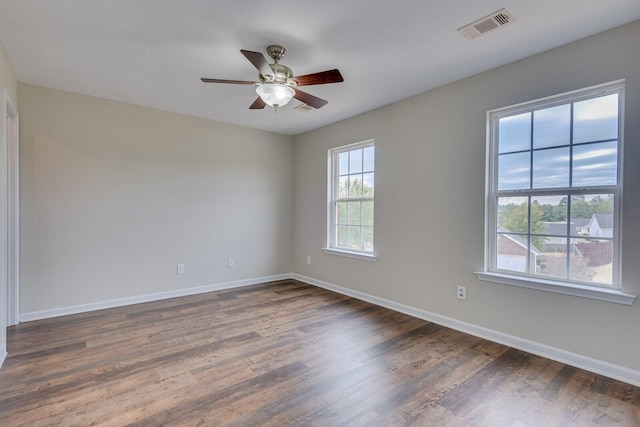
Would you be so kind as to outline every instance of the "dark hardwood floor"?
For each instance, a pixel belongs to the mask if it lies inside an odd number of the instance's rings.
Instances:
[[[0,372],[0,426],[87,426],[91,425],[180,426],[210,425],[215,426],[393,426],[397,425],[440,426],[457,425],[526,426],[606,425],[640,426],[640,388],[462,333],[299,282],[290,280],[20,324],[8,330],[9,356]]]

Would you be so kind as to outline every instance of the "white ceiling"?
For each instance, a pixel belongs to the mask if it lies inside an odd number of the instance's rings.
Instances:
[[[18,81],[292,135],[311,130],[614,27],[640,19],[640,0],[385,0],[327,0],[312,2],[296,0],[180,0],[0,0],[0,36]],[[281,109],[248,110],[256,96],[253,86],[201,83],[200,77],[256,81],[258,73],[241,53],[240,49],[263,52],[268,44],[282,44],[288,52],[281,62],[300,75],[338,68],[345,79],[343,83],[304,87],[305,91],[330,101],[325,107],[307,112],[293,110],[300,102],[295,100]],[[470,42],[457,32],[458,28],[504,7],[515,17],[517,21]]]

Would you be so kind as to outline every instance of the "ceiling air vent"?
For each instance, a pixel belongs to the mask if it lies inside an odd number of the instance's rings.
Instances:
[[[301,104],[296,107],[293,108],[301,112],[307,112],[313,109],[314,108],[306,104]]]
[[[469,40],[475,39],[488,32],[506,25],[515,22],[515,18],[504,8],[476,21],[456,30]]]

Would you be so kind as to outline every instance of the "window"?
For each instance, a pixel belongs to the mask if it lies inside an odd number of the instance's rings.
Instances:
[[[365,257],[373,257],[374,251],[374,220],[375,152],[374,141],[372,140],[329,150],[329,202],[328,251],[335,253],[358,255]]]
[[[586,287],[620,291],[620,241],[622,182],[622,134],[624,82],[616,82],[488,112],[487,210],[485,272],[508,277],[560,287]]]

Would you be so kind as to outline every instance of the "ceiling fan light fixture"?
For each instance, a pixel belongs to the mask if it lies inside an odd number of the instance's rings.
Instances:
[[[287,104],[294,98],[314,109],[320,109],[329,102],[291,86],[309,86],[343,82],[344,80],[338,69],[334,69],[300,76],[295,76],[290,68],[277,62],[284,54],[285,50],[282,46],[272,45],[267,48],[269,54],[274,60],[274,64],[269,64],[263,54],[251,51],[241,50],[241,52],[258,71],[258,81],[233,80],[205,78],[200,79],[206,83],[219,83],[249,85],[254,85],[259,96],[250,106],[250,110],[262,110],[268,105],[276,109]]]
[[[272,83],[262,84],[256,88],[256,92],[266,104],[275,108],[284,106],[294,97],[295,93],[294,89],[284,84]]]

